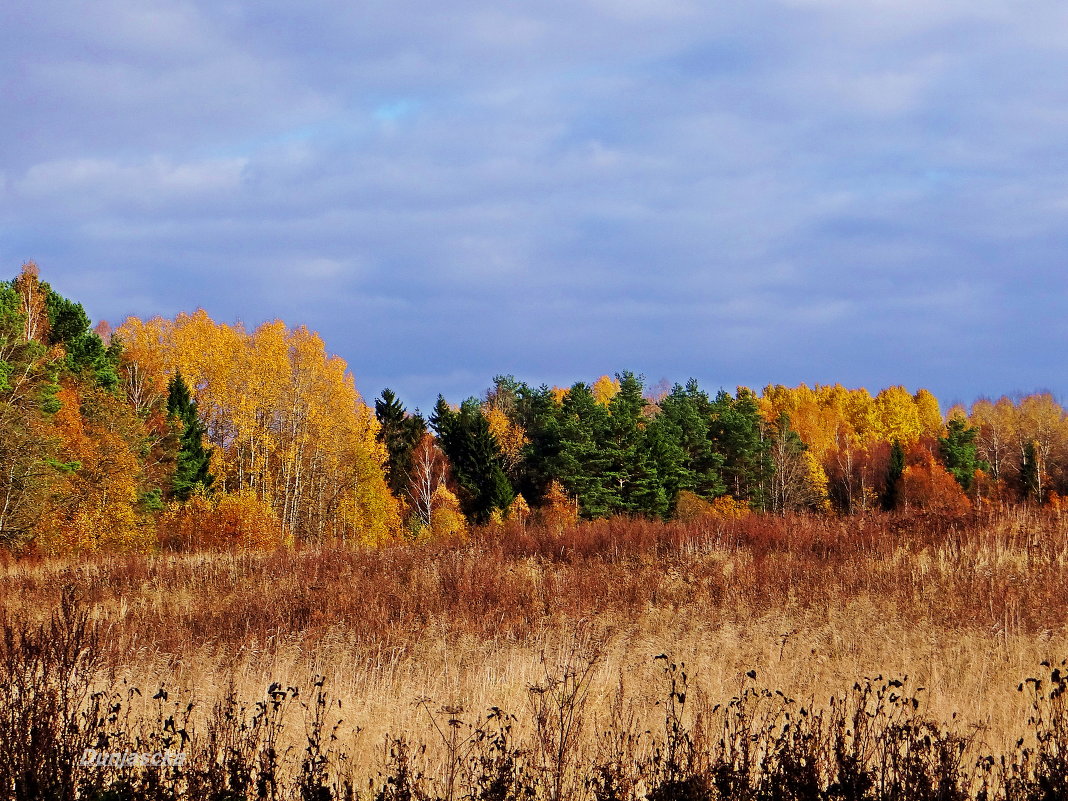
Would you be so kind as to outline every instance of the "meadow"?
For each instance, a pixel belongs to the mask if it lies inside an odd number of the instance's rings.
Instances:
[[[1068,670],[1068,520],[1054,510],[1020,508],[976,515],[767,516],[670,522],[618,518],[554,527],[510,523],[471,530],[464,541],[379,548],[309,547],[272,551],[180,552],[57,560],[6,558],[0,565],[0,798],[145,798],[592,799],[1055,799],[1068,797]],[[187,755],[179,768],[79,766],[86,747],[106,752],[177,750]]]

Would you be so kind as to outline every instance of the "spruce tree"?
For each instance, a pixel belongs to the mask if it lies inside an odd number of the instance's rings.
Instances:
[[[392,390],[385,388],[375,403],[375,412],[380,425],[377,439],[385,445],[388,454],[387,471],[387,482],[395,497],[403,498],[408,490],[412,452],[426,430],[426,422],[419,414],[409,415],[400,401]]]
[[[618,511],[622,503],[619,488],[619,476],[616,470],[615,459],[608,446],[610,420],[608,410],[596,401],[590,388],[580,381],[571,387],[558,410],[556,427],[557,451],[552,461],[551,473],[558,478],[568,494],[578,499],[581,514],[589,518],[604,517]]]
[[[189,388],[179,371],[169,382],[167,408],[169,418],[181,427],[175,470],[171,482],[171,493],[175,499],[186,501],[199,486],[206,492],[213,485],[214,477],[210,471],[211,449],[204,447],[203,441],[206,430],[198,415],[197,404],[192,398]]]
[[[465,516],[477,523],[485,523],[490,519],[494,510],[505,511],[514,499],[514,491],[503,469],[503,459],[498,445],[481,410],[479,402],[473,398],[463,403],[459,412],[451,409],[440,395],[430,422],[436,433],[441,447],[448,458],[460,490],[459,496]]]

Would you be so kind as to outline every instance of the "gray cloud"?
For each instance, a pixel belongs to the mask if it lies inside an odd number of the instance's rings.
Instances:
[[[562,385],[627,367],[679,381],[692,374],[712,386],[802,381],[926,385],[951,399],[1041,386],[1064,392],[1056,369],[1065,331],[1064,219],[1068,206],[1067,86],[1068,10],[1049,0],[1031,3],[1025,11],[1000,2],[793,0],[714,4],[675,0],[589,0],[505,6],[483,2],[195,2],[104,0],[91,5],[58,0],[9,10],[0,31],[0,256],[12,274],[23,259],[36,258],[53,284],[84,301],[95,317],[173,313],[200,305],[221,319],[283,319],[321,330],[330,348],[348,359],[367,397],[388,384],[425,409],[439,390],[455,399],[481,390],[498,371]]]

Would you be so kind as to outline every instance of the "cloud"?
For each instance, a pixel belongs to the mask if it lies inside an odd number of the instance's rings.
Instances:
[[[709,4],[678,0],[588,0],[505,6],[476,0],[345,3],[335,0],[236,2],[102,0],[88,16],[49,3],[18,7],[0,32],[0,87],[7,124],[0,131],[0,255],[12,273],[25,258],[36,257],[56,287],[74,287],[97,317],[165,313],[202,304],[220,319],[288,319],[318,329],[358,374],[427,406],[436,380],[452,396],[478,392],[497,371],[565,384],[628,366],[677,380],[692,374],[718,384],[827,380],[924,383],[958,396],[1051,384],[1057,344],[1064,307],[1062,262],[1066,178],[1065,9],[1043,0],[1023,14],[1000,3],[785,0]]]

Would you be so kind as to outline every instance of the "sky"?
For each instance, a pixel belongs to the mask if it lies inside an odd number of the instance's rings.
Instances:
[[[627,369],[669,383],[695,377],[707,388],[839,382],[848,386],[929,388],[946,404],[1017,391],[1068,391],[1063,368],[1068,329],[1068,5],[1061,0],[494,0],[43,0],[2,4],[0,18],[0,276],[33,258],[54,289],[83,303],[93,320],[166,316],[203,307],[217,320],[252,325],[275,318],[316,330],[349,365],[367,401],[389,385],[410,406],[428,410],[439,392],[454,402],[485,391],[497,373],[562,386]]]

